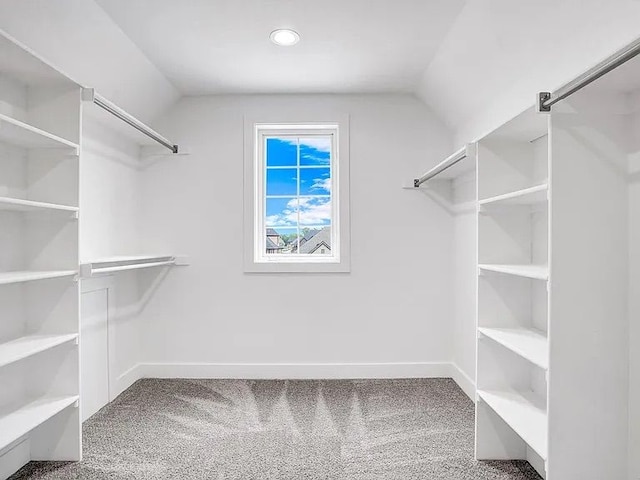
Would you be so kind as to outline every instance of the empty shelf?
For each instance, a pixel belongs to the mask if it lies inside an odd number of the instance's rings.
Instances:
[[[529,361],[534,364],[544,369],[548,369],[548,345],[547,338],[542,332],[533,329],[519,328],[487,328],[481,327],[477,330],[482,334]]]
[[[548,280],[549,274],[547,265],[531,265],[493,264],[480,264],[478,268],[482,271],[494,272],[535,279]]]
[[[478,396],[499,416],[539,455],[545,460],[547,456],[547,415],[543,400],[537,397],[532,393],[523,393],[510,390],[499,391],[491,390],[478,390]]]
[[[4,411],[0,411],[0,450],[18,439],[73,404],[78,401],[79,397],[75,394],[74,396],[52,397],[39,399],[26,404],[16,409],[11,409]]]
[[[135,256],[120,256],[107,258],[86,262],[81,265],[81,273],[83,277],[89,277],[99,274],[105,274],[138,269],[177,265],[187,265],[185,257],[178,257],[171,255],[137,255]]]
[[[517,191],[485,199],[478,202],[481,207],[526,205],[534,205],[547,202],[548,197],[547,196],[548,186],[547,183],[540,185]]]
[[[77,154],[78,149],[78,145],[74,143],[52,134],[2,114],[0,114],[0,143],[4,143],[15,146],[25,148],[73,148]]]
[[[32,281],[72,276],[76,275],[78,271],[72,270],[65,270],[63,271],[22,271],[0,272],[0,285],[5,284],[18,283]]]
[[[31,212],[51,210],[57,211],[70,212],[74,213],[79,211],[79,208],[70,206],[27,200],[5,197],[0,197],[0,210],[6,210],[22,212]]]
[[[0,367],[4,366],[66,343],[74,341],[78,338],[78,334],[66,334],[64,335],[40,335],[24,336],[8,342],[0,344]]]

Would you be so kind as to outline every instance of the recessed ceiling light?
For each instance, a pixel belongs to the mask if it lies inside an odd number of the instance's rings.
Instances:
[[[271,41],[275,44],[281,46],[290,46],[294,45],[300,41],[300,35],[296,32],[289,29],[278,29],[271,32],[270,37]]]

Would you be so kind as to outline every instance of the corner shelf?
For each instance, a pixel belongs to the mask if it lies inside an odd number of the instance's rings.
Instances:
[[[540,185],[492,197],[479,201],[480,207],[509,206],[535,205],[539,204],[546,203],[548,199],[548,184],[546,183]]]
[[[0,197],[0,210],[23,212],[34,212],[51,210],[56,211],[67,212],[75,214],[79,213],[79,208],[71,206],[54,204],[51,203],[34,201],[7,197]]]
[[[22,271],[0,272],[0,285],[6,284],[19,283],[47,279],[67,277],[71,277],[78,274],[77,270],[60,270],[58,271]]]
[[[25,148],[73,148],[76,155],[79,149],[78,145],[74,143],[40,129],[0,113],[0,143],[4,143],[18,147]]]
[[[544,460],[547,456],[547,415],[543,400],[530,393],[517,392],[513,390],[478,390],[478,396],[499,416]]]
[[[0,412],[0,450],[29,432],[65,409],[79,401],[79,395],[72,396],[52,397],[46,397],[27,403],[16,409]]]
[[[0,367],[2,367],[64,344],[77,341],[79,335],[78,334],[52,335],[35,335],[25,336],[0,344]]]
[[[123,271],[134,270],[147,268],[173,266],[176,265],[188,265],[187,258],[183,256],[163,255],[139,255],[135,256],[124,256],[112,257],[81,263],[81,276],[84,278],[91,277],[95,275],[115,273]]]
[[[511,275],[541,280],[548,280],[549,276],[548,267],[545,265],[531,265],[523,264],[519,265],[513,264],[481,264],[478,265],[480,272],[491,272]]]
[[[548,369],[548,342],[546,336],[538,330],[525,328],[493,328],[479,327],[478,332],[524,358],[532,363],[545,370]]]

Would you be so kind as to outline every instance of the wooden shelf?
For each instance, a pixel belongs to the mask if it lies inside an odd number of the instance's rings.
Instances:
[[[545,460],[547,456],[547,415],[544,401],[531,393],[524,393],[511,390],[498,391],[494,390],[478,390],[478,396],[499,416],[539,455]]]
[[[74,155],[78,152],[78,145],[74,143],[52,134],[2,114],[0,114],[0,143],[4,143],[18,147],[25,148],[69,148],[74,149]]]
[[[29,212],[46,211],[48,210],[75,213],[79,212],[79,208],[71,206],[54,204],[50,203],[27,200],[5,197],[0,197],[0,210],[16,211],[21,212]]]
[[[548,344],[547,337],[541,332],[535,329],[519,328],[491,328],[481,327],[477,329],[481,334],[487,337],[543,369],[548,369]]]
[[[492,272],[542,280],[548,280],[549,274],[547,265],[529,265],[525,264],[521,265],[511,264],[480,264],[479,267],[480,271]]]
[[[78,395],[70,396],[42,398],[23,405],[17,408],[0,411],[0,450],[29,432],[73,404],[75,404],[79,399]]]
[[[13,363],[53,348],[78,339],[78,334],[66,334],[64,335],[32,335],[22,337],[0,344],[0,367]]]
[[[0,272],[0,285],[48,279],[75,276],[78,272],[75,270],[63,270],[59,271],[22,271]]]
[[[123,271],[134,270],[146,268],[160,267],[178,265],[187,265],[186,257],[179,257],[171,255],[135,255],[131,256],[118,256],[89,261],[81,263],[81,277],[90,277],[95,275],[115,273]]]
[[[548,185],[547,183],[505,194],[492,197],[479,201],[479,205],[484,208],[502,206],[516,206],[529,205],[531,206],[539,204],[546,203],[548,199]]]

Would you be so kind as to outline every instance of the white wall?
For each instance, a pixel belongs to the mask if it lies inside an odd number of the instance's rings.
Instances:
[[[640,154],[635,154],[630,159],[629,216],[629,243],[630,247],[629,270],[630,277],[629,304],[629,338],[630,350],[629,354],[630,364],[629,372],[630,378],[629,414],[630,420],[629,464],[629,480],[637,480],[640,476]],[[635,132],[640,126],[640,116],[637,116],[634,125]]]
[[[373,96],[262,96],[184,98],[160,123],[162,130],[192,151],[190,156],[162,159],[144,171],[143,184],[146,248],[188,254],[192,265],[173,269],[159,284],[145,310],[145,362],[166,363],[222,364],[207,373],[228,374],[229,364],[450,362],[452,358],[452,216],[425,196],[399,187],[451,152],[451,135],[415,97],[402,95]],[[338,112],[351,114],[351,209],[352,270],[350,274],[244,274],[242,258],[243,115],[275,111],[313,118],[314,112]],[[157,367],[153,374],[166,374],[172,369]],[[393,371],[400,375],[412,367],[404,365]],[[182,374],[194,373],[194,369],[178,370]],[[246,375],[261,373],[244,369]]]
[[[26,45],[81,84],[95,88],[103,95],[140,118],[147,121],[153,118],[177,100],[179,93],[111,19],[93,0],[3,0],[0,4],[0,28]]]
[[[534,104],[536,92],[556,89],[639,36],[637,20],[640,16],[640,2],[636,0],[520,0],[469,0],[427,70],[419,87],[420,96],[455,132],[459,144],[475,140]]]
[[[453,356],[454,362],[464,375],[463,379],[457,379],[459,384],[466,385],[468,395],[475,399],[476,359],[476,347],[477,257],[477,217],[475,205],[476,195],[476,172],[474,171],[459,178],[454,181],[454,197],[457,204],[463,206],[463,210],[454,218],[454,249],[453,258],[454,280],[454,325]]]
[[[125,137],[107,129],[90,115],[85,115],[83,123],[82,150],[80,174],[80,259],[84,261],[112,256],[139,253],[142,247],[140,233],[140,148]],[[142,309],[136,273],[123,273],[116,275],[82,280],[82,343],[82,383],[91,387],[83,389],[83,421],[128,386],[126,373],[141,360],[141,325],[138,312]]]

